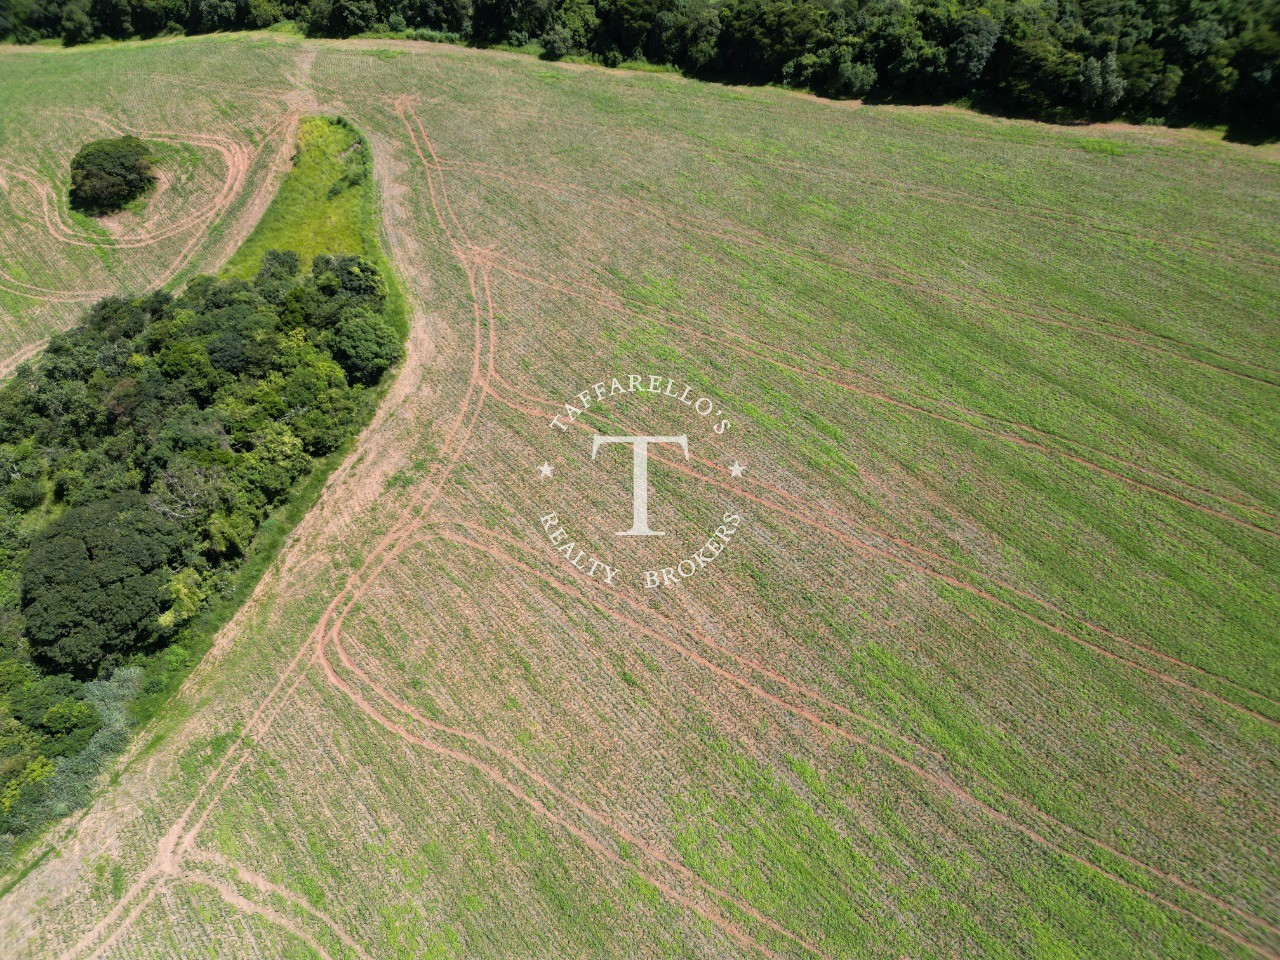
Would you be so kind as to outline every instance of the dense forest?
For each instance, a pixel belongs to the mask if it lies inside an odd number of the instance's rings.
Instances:
[[[912,102],[966,102],[983,109],[1049,120],[1111,119],[1228,125],[1231,133],[1254,138],[1280,135],[1280,0],[0,0],[0,31],[23,43],[57,36],[70,45],[88,40],[264,27],[289,18],[313,35],[338,36],[387,31],[480,44],[535,45],[545,57],[584,56],[612,66],[629,60],[672,65],[691,75],[712,79],[787,84],[837,98],[859,97]]]
[[[102,757],[116,751],[126,738],[128,706],[188,654],[185,632],[209,603],[227,592],[262,523],[319,460],[348,441],[366,412],[365,393],[401,355],[400,336],[386,320],[387,285],[373,264],[358,256],[318,256],[305,273],[295,253],[270,251],[253,281],[197,278],[177,297],[161,292],[136,299],[106,299],[93,307],[79,327],[51,339],[46,350],[0,387],[0,808],[0,832],[9,844],[72,806]]]

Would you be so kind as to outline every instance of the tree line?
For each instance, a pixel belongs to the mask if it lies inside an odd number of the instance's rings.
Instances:
[[[160,291],[137,299],[103,299],[72,331],[52,337],[45,351],[0,387],[0,834],[10,843],[58,813],[59,790],[82,789],[95,769],[86,754],[111,752],[98,740],[110,732],[118,746],[125,734],[118,715],[140,691],[124,682],[149,656],[182,656],[184,632],[209,603],[229,591],[263,521],[324,456],[353,436],[365,412],[363,396],[401,355],[401,337],[386,320],[387,286],[376,266],[357,256],[318,256],[304,272],[295,253],[270,251],[253,281],[196,278],[178,297]]]
[[[692,76],[749,83],[774,83],[809,89],[823,96],[921,102],[963,102],[996,112],[1056,121],[1123,119],[1139,122],[1224,124],[1244,138],[1280,135],[1280,0],[0,0],[0,31],[23,43],[54,36],[71,45],[105,36],[112,38],[265,27],[289,18],[313,35],[340,37],[373,31],[480,44],[536,45],[545,57],[585,56],[610,66],[632,61],[671,65]]]

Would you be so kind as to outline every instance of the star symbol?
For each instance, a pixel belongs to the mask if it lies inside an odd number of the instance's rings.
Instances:
[[[553,473],[553,469],[549,464],[544,462],[538,469],[542,478],[551,478]]]
[[[729,469],[732,476],[736,478],[740,478],[746,468],[745,466],[741,465],[737,459],[735,459],[732,465]]]

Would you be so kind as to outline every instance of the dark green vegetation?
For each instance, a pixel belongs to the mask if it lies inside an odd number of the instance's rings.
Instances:
[[[630,61],[672,65],[695,76],[798,86],[832,97],[869,97],[915,102],[969,101],[993,110],[1048,119],[1104,118],[1230,124],[1240,136],[1275,135],[1280,127],[1280,1],[1139,0],[1124,4],[1102,0],[1033,0],[1017,3],[970,0],[528,0],[91,0],[0,0],[0,31],[26,43],[41,37],[60,37],[69,44],[98,38],[262,27],[292,17],[314,36],[339,36],[416,28],[423,39],[455,38],[479,44],[537,45],[546,57],[587,56],[611,66]]]
[[[73,208],[93,215],[117,211],[146,192],[156,182],[147,145],[134,136],[127,135],[119,138],[94,141],[83,146],[71,161],[70,203]]]
[[[365,396],[402,353],[386,282],[374,261],[352,254],[310,256],[309,273],[297,253],[268,250],[238,261],[257,267],[251,279],[199,277],[177,296],[162,291],[134,299],[110,298],[95,304],[79,327],[52,338],[45,352],[0,388],[0,458],[7,482],[0,505],[0,831],[8,845],[74,805],[101,762],[126,740],[125,713],[141,701],[151,704],[200,645],[206,612],[225,598],[243,595],[241,572],[263,566],[253,562],[259,528],[301,494],[320,462],[347,442],[372,407]],[[295,215],[315,214],[338,231],[359,229],[370,192],[368,181],[332,179],[332,186],[310,206],[290,206]],[[307,121],[299,168],[332,167],[309,154],[364,144],[351,128],[327,121]],[[327,217],[336,203],[349,217]]]

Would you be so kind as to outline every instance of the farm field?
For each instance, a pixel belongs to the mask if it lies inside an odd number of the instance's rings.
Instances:
[[[253,596],[165,712],[143,732],[92,803],[27,852],[0,889],[0,953],[11,958],[274,957],[1275,957],[1280,949],[1280,329],[1280,153],[1162,128],[1049,127],[942,109],[863,106],[434,45],[385,41],[312,42],[262,33],[64,50],[0,48],[0,369],[9,370],[104,291],[134,291],[220,269],[266,208],[306,114],[343,115],[371,141],[385,245],[412,312],[407,357],[375,418]],[[651,453],[652,515],[673,528],[713,529],[728,509],[742,522],[713,568],[663,590],[608,585],[563,563],[540,520],[551,503],[589,552],[608,556],[631,489],[618,452],[593,465],[589,441],[547,425],[581,389],[630,374],[671,376],[731,413],[732,429]],[[65,209],[66,161],[103,128],[166,143],[161,188],[141,210],[98,227]],[[588,411],[583,422],[616,434],[684,432],[679,406],[638,395]],[[670,549],[643,543],[629,567],[660,566]]]

